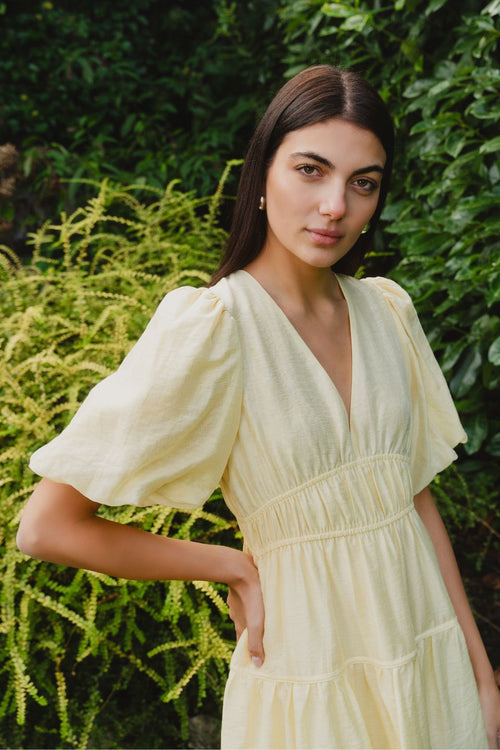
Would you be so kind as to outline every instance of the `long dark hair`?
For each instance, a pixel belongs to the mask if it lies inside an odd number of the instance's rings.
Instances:
[[[317,65],[302,71],[286,83],[274,97],[251,139],[241,175],[231,227],[225,252],[218,269],[212,278],[211,284],[248,264],[259,254],[265,243],[267,228],[266,212],[258,210],[260,197],[264,188],[267,172],[276,152],[288,132],[334,118],[339,118],[371,131],[376,135],[385,150],[386,162],[377,206],[367,232],[361,235],[351,249],[333,268],[338,272],[354,275],[368,250],[386,198],[394,151],[394,133],[392,120],[382,99],[369,83],[357,73],[327,65]]]

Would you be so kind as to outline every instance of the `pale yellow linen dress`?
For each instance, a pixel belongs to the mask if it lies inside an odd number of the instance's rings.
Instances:
[[[107,504],[160,504],[189,510],[200,505],[220,482],[227,504],[233,510],[260,572],[265,605],[265,663],[259,670],[249,661],[244,632],[233,655],[224,704],[222,739],[223,748],[486,748],[487,742],[475,683],[465,643],[440,574],[433,546],[413,504],[413,496],[456,457],[452,447],[466,439],[445,383],[407,294],[394,282],[380,278],[360,280],[338,276],[349,309],[352,341],[352,402],[350,418],[330,378],[275,302],[249,273],[239,270],[210,289],[179,288],[166,296],[146,330],[117,372],[95,387],[65,432],[32,456],[33,471],[70,484],[95,501]]]

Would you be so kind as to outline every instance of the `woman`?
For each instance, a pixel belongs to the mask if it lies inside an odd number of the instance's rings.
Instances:
[[[95,387],[64,433],[32,456],[31,468],[44,477],[28,502],[19,531],[19,548],[43,559],[136,579],[202,579],[226,583],[238,640],[225,694],[222,745],[228,748],[480,748],[494,745],[500,718],[498,690],[464,592],[448,538],[427,486],[433,477],[456,457],[452,447],[466,439],[445,383],[406,293],[391,280],[354,279],[384,204],[392,162],[392,124],[380,97],[356,74],[319,65],[301,73],[281,88],[257,129],[245,160],[227,252],[209,289],[181,288],[167,295],[143,335],[114,375]],[[219,483],[244,535],[247,551],[164,538],[96,517],[98,504],[161,504],[184,509],[198,507]]]

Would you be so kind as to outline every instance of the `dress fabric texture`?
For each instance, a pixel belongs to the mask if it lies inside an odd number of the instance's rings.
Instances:
[[[407,294],[395,282],[382,278],[357,279],[337,276],[348,305],[352,345],[352,391],[350,416],[333,382],[277,304],[251,275],[242,269],[207,289],[183,287],[168,294],[118,371],[95,387],[64,432],[33,455],[30,466],[36,473],[73,486],[94,501],[106,504],[165,505],[187,510],[200,506],[220,483],[227,504],[234,513],[259,570],[265,605],[265,662],[260,669],[251,664],[243,633],[234,651],[224,700],[222,748],[484,748],[488,746],[475,682],[465,642],[440,573],[433,546],[413,503],[413,497],[456,457],[453,447],[466,439],[445,382]]]

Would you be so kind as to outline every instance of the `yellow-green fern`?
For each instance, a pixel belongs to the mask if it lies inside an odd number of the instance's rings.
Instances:
[[[16,550],[15,535],[23,505],[38,480],[28,469],[29,455],[65,427],[92,386],[115,369],[138,337],[164,294],[182,284],[205,285],[223,248],[225,233],[216,223],[223,183],[212,198],[202,199],[180,192],[173,182],[163,192],[146,186],[121,186],[107,180],[95,185],[96,196],[73,213],[43,227],[31,236],[33,259],[23,266],[9,248],[0,247],[0,509],[1,519],[0,648],[4,690],[0,704],[0,746],[99,746],[98,742],[125,747],[134,704],[147,696],[150,723],[168,715],[170,742],[183,743],[189,715],[199,710],[202,701],[210,699],[213,711],[221,697],[232,644],[223,590],[215,584],[176,582],[133,582],[30,560]],[[203,509],[191,515],[164,508],[101,508],[102,515],[158,533],[202,541],[235,544],[235,523],[216,493]],[[123,712],[124,695],[133,703]]]

